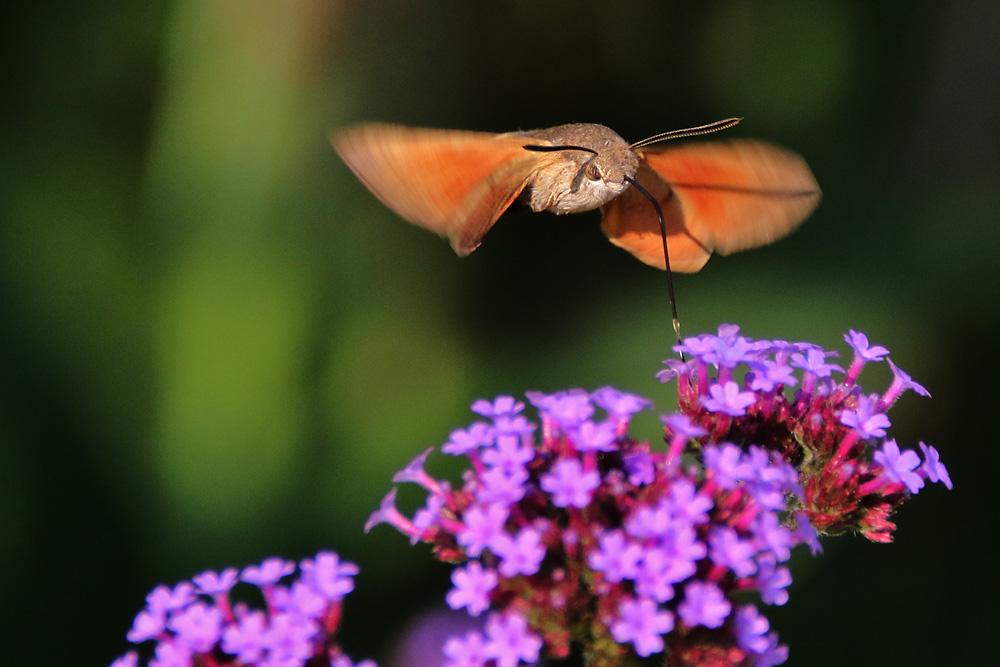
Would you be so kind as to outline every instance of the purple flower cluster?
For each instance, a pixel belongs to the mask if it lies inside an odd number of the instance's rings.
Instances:
[[[414,540],[432,542],[438,559],[457,564],[446,602],[475,616],[488,612],[483,630],[450,639],[444,648],[448,667],[510,667],[537,661],[543,648],[550,657],[565,658],[575,642],[585,647],[591,667],[609,666],[667,651],[668,665],[700,665],[720,654],[732,665],[774,665],[785,661],[787,652],[746,594],[754,591],[765,604],[785,604],[791,576],[784,564],[796,544],[805,543],[818,552],[817,536],[803,516],[789,511],[805,499],[796,470],[776,454],[755,446],[744,450],[730,443],[703,446],[704,466],[683,465],[680,454],[706,432],[681,414],[663,418],[672,435],[668,452],[656,452],[626,436],[631,415],[650,406],[648,401],[607,387],[591,394],[577,389],[550,395],[529,393],[527,397],[540,414],[540,426],[523,416],[524,405],[508,396],[473,404],[472,410],[485,418],[452,433],[442,452],[466,457],[470,465],[458,490],[423,470],[430,449],[397,474],[395,481],[418,483],[428,491],[427,503],[410,519],[396,510],[394,488],[365,527],[386,521]]]
[[[156,641],[153,657],[147,662],[150,667],[234,666],[293,667],[328,665],[332,667],[353,667],[354,663],[343,653],[333,639],[340,622],[342,600],[353,588],[353,577],[359,570],[353,563],[342,562],[334,552],[321,552],[313,559],[305,559],[299,564],[300,576],[288,586],[278,582],[295,571],[295,563],[279,558],[269,558],[259,565],[247,567],[239,574],[234,567],[219,573],[207,571],[173,587],[157,586],[146,598],[147,605],[137,616],[127,637],[133,644]],[[258,587],[262,593],[266,609],[252,609],[244,603],[231,604],[230,591],[239,581]],[[112,667],[136,667],[140,661],[137,651],[130,651],[113,663]],[[357,667],[376,667],[372,661],[361,661]]]
[[[951,486],[951,481],[934,448],[921,442],[923,460],[913,449],[902,450],[886,435],[891,423],[886,413],[906,389],[928,397],[928,391],[890,361],[887,348],[871,345],[865,335],[851,330],[844,338],[854,353],[847,371],[828,360],[838,355],[813,344],[743,338],[735,325],[723,325],[716,334],[687,338],[676,348],[687,360],[668,360],[658,377],[665,382],[678,378],[680,413],[705,433],[700,442],[730,442],[745,448],[755,445],[796,468],[805,495],[803,507],[812,526],[823,535],[855,530],[875,542],[890,542],[896,526],[888,519],[895,509],[929,480]],[[866,364],[886,361],[894,377],[885,392],[868,394],[856,382]],[[690,433],[667,423],[667,435]]]

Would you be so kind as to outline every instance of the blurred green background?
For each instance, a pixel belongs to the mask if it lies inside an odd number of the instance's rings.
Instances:
[[[988,415],[996,395],[992,345],[997,331],[1000,183],[999,4],[987,2],[598,2],[373,2],[228,0],[57,2],[11,8],[0,29],[4,68],[0,155],[0,611],[5,664],[105,664],[128,647],[124,636],[148,589],[212,568],[249,564],[275,554],[297,559],[331,547],[363,568],[348,604],[344,641],[349,654],[389,662],[390,636],[418,611],[441,602],[448,572],[385,526],[364,537],[360,528],[407,460],[471,419],[467,407],[478,396],[612,384],[652,398],[667,412],[675,394],[652,379],[671,342],[665,278],[603,240],[596,213],[560,218],[544,214],[504,220],[470,258],[457,259],[445,242],[396,218],[362,188],[328,146],[329,130],[362,119],[498,132],[581,121],[605,123],[630,140],[738,114],[747,120],[726,135],[763,137],[802,152],[825,190],[821,208],[795,235],[771,247],[710,261],[700,274],[676,278],[683,330],[692,335],[734,321],[751,337],[811,340],[847,352],[840,336],[850,327],[864,331],[935,396],[931,401],[908,393],[890,414],[900,444],[934,443],[951,469],[955,491],[934,484],[900,511],[896,543],[882,547],[854,537],[829,540],[821,559],[798,558],[788,606],[766,612],[791,652],[791,665],[987,665],[997,622],[994,556],[983,542],[997,525],[990,488],[998,457]],[[868,390],[882,390],[889,374],[878,368],[861,376]],[[651,418],[638,437],[658,438]]]

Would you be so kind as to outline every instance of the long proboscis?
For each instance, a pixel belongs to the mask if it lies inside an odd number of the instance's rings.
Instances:
[[[624,179],[650,201],[657,215],[661,234],[663,253],[667,278],[669,302],[672,325],[678,345],[682,345],[680,326],[669,256],[665,219],[660,204],[637,180],[625,175]],[[740,122],[741,118],[733,118],[697,127],[663,133],[631,145],[632,149],[665,140],[708,133],[728,128]],[[546,145],[523,145],[524,150],[539,152],[554,152],[568,150],[578,150],[598,155],[597,151],[589,148],[571,145],[550,146]],[[684,361],[684,353],[680,352],[681,361]]]
[[[666,225],[661,206],[655,197],[650,194],[638,181],[626,175],[625,180],[650,201],[656,212],[660,228],[667,281],[672,323],[678,345],[682,345],[680,330],[680,324],[677,309],[668,249]],[[681,361],[685,359],[682,351],[680,352]]]

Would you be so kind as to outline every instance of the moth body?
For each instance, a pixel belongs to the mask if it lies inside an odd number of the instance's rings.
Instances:
[[[534,174],[529,184],[530,192],[528,200],[533,211],[538,212],[547,210],[557,214],[584,212],[598,208],[619,196],[628,186],[625,176],[633,178],[638,170],[639,159],[628,143],[610,128],[596,124],[570,124],[512,135],[548,142],[554,146],[578,147],[589,150],[567,150],[559,152],[560,159],[543,163]]]

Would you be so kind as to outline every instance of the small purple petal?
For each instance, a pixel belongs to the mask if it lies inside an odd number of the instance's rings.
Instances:
[[[854,411],[845,410],[841,413],[840,420],[842,424],[856,430],[861,438],[885,437],[886,433],[885,429],[891,425],[887,416],[878,410],[879,402],[870,396],[860,395],[857,401],[857,405]]]
[[[692,628],[697,625],[702,625],[709,628],[716,628],[721,626],[729,615],[732,608],[731,604],[717,585],[713,583],[698,581],[693,581],[684,587],[684,600],[678,605],[677,612],[683,621],[685,625]]]
[[[708,434],[707,430],[694,422],[685,413],[674,413],[676,414],[666,415],[660,417],[661,422],[675,435],[683,435],[689,438],[696,438],[704,436]]]
[[[552,503],[558,507],[571,507],[581,508],[585,507],[590,503],[593,493],[600,485],[600,475],[596,470],[584,471],[581,463],[576,459],[561,459],[554,464],[550,472],[540,476],[540,488],[552,495]]]
[[[220,574],[210,570],[208,570],[192,578],[199,591],[206,594],[211,595],[226,593],[236,584],[238,577],[238,572],[236,568],[228,568]]]
[[[593,415],[594,409],[588,393],[580,389],[572,389],[548,395],[537,392],[527,392],[526,396],[544,417],[554,420],[563,430],[576,427]]]
[[[919,445],[924,454],[925,459],[921,469],[928,479],[934,482],[942,482],[950,491],[953,487],[948,470],[940,460],[939,454],[935,448],[920,441]]]
[[[275,583],[282,578],[294,572],[296,564],[278,557],[274,557],[265,560],[258,566],[249,566],[242,571],[240,578],[245,582],[259,586],[263,586]]]
[[[466,607],[469,614],[474,617],[478,616],[490,606],[489,594],[497,586],[498,580],[497,572],[491,569],[484,569],[480,562],[472,560],[463,568],[456,568],[450,577],[455,587],[446,594],[446,601],[450,608],[456,610]]]
[[[639,657],[647,657],[664,649],[663,635],[674,628],[674,616],[668,611],[662,610],[651,600],[646,599],[636,600],[625,598],[618,606],[618,617],[612,624],[610,630],[615,640],[621,643],[632,642]]]
[[[805,352],[793,353],[790,356],[790,364],[795,367],[800,368],[814,375],[819,378],[828,377],[835,371],[843,373],[844,371],[841,367],[835,364],[827,364],[825,360],[829,356],[836,356],[837,352],[826,352],[820,348],[814,346],[808,348]]]
[[[883,357],[889,354],[889,350],[882,346],[870,346],[869,341],[866,335],[862,333],[849,329],[849,333],[844,335],[844,340],[855,352],[858,356],[867,361],[881,361]]]
[[[918,455],[912,450],[905,450],[901,452],[895,440],[885,440],[881,450],[876,450],[873,456],[874,461],[883,467],[883,475],[892,482],[904,484],[911,493],[916,493],[924,486],[924,479],[918,473],[914,472],[921,463]]]
[[[709,387],[709,396],[700,399],[702,405],[711,412],[721,412],[734,417],[746,415],[746,408],[756,403],[756,395],[752,392],[741,392],[738,384],[733,381],[728,381],[721,385],[715,383]]]
[[[516,611],[509,611],[503,614],[495,613],[491,614],[486,625],[486,633],[488,640],[485,646],[485,652],[488,657],[495,659],[497,667],[515,667],[522,661],[530,664],[537,661],[542,644],[542,639],[530,631],[525,617]]]
[[[471,407],[472,411],[485,417],[492,418],[503,416],[512,416],[521,412],[524,408],[524,404],[509,396],[499,396],[491,402],[483,399],[475,401]]]
[[[647,408],[651,405],[651,401],[629,393],[623,392],[607,385],[595,391],[591,396],[593,402],[611,415],[621,418],[630,416]]]
[[[223,615],[218,609],[203,602],[195,602],[179,613],[172,616],[168,622],[167,627],[175,633],[178,640],[195,652],[200,653],[208,652],[221,639]]]
[[[451,455],[464,455],[481,447],[492,445],[495,440],[494,428],[484,422],[475,422],[466,429],[457,429],[450,434],[449,441],[440,448],[443,453]]]
[[[301,568],[303,575],[303,580],[329,601],[334,602],[340,600],[354,589],[353,577],[359,573],[358,566],[350,562],[342,562],[336,553],[328,551],[317,553],[315,559],[306,559],[301,562]]]
[[[483,635],[476,631],[470,631],[463,637],[451,637],[444,643],[443,652],[448,659],[443,667],[484,667],[489,657],[486,652],[486,644]]]
[[[537,573],[546,553],[545,547],[542,543],[542,532],[532,527],[524,527],[513,537],[506,533],[499,533],[489,544],[490,550],[500,557],[501,561],[498,569],[500,574],[507,578],[512,578],[519,575],[529,576]]]
[[[602,572],[608,582],[617,583],[625,579],[634,579],[638,572],[638,567],[643,555],[643,546],[627,540],[625,535],[621,530],[607,531],[600,536],[598,550],[591,552],[588,558],[588,563],[593,570]]]
[[[474,506],[467,510],[462,517],[465,528],[458,533],[456,537],[458,544],[464,546],[468,555],[472,557],[477,557],[503,528],[509,516],[509,511],[503,506],[496,504],[491,504],[486,506]]]

